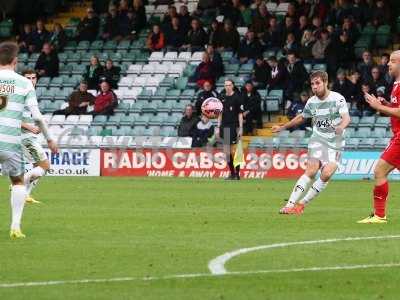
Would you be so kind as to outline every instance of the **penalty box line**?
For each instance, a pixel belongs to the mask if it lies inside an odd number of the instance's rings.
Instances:
[[[287,269],[244,271],[239,271],[227,272],[223,274],[199,273],[161,276],[143,277],[120,277],[114,278],[92,279],[68,280],[45,281],[10,283],[0,283],[0,288],[40,287],[47,286],[63,285],[86,284],[106,283],[123,282],[137,282],[156,281],[180,279],[203,278],[216,278],[227,277],[246,276],[268,274],[290,273],[303,272],[339,271],[344,270],[370,269],[379,268],[387,268],[400,267],[400,263],[388,263],[386,264],[375,264],[353,265],[348,265],[324,267],[297,268]]]

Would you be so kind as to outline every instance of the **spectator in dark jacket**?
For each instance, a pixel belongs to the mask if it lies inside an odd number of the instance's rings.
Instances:
[[[116,108],[118,104],[118,100],[116,94],[112,91],[109,83],[105,80],[100,83],[100,92],[98,96],[96,98],[94,102],[94,106],[93,111],[89,114],[96,115],[111,115],[114,113],[114,109]]]
[[[135,28],[136,32],[140,32],[143,28],[145,28],[147,24],[147,20],[145,8],[144,4],[142,0],[133,0],[133,6],[132,8],[135,20]]]
[[[352,44],[349,39],[348,33],[346,31],[342,31],[339,37],[333,39],[326,49],[326,59],[328,66],[328,72],[331,76],[336,72],[338,68],[346,69],[350,69],[353,67],[354,55],[354,48]]]
[[[209,138],[211,138],[214,134],[214,127],[212,123],[206,116],[202,115],[201,115],[200,119],[194,127],[193,126],[192,133],[192,147],[203,147],[207,145]]]
[[[288,63],[286,68],[287,70],[288,78],[287,85],[285,90],[287,95],[290,99],[294,93],[298,93],[304,89],[304,85],[308,82],[308,74],[302,62],[297,57],[295,52],[289,52],[287,56]]]
[[[77,31],[77,39],[80,41],[86,40],[88,41],[92,41],[96,40],[100,25],[100,23],[99,19],[95,14],[93,8],[88,8],[87,11],[87,16],[78,24]]]
[[[211,25],[208,31],[209,39],[208,44],[213,46],[217,48],[220,47],[219,43],[222,39],[223,31],[221,24],[216,20],[214,20],[211,24]]]
[[[188,8],[186,5],[182,5],[179,9],[179,15],[178,13],[179,22],[181,26],[183,31],[186,33],[188,32],[191,26],[192,18],[189,13]]]
[[[248,30],[245,36],[245,37],[240,44],[238,52],[238,56],[241,64],[246,63],[254,63],[255,61],[258,56],[262,55],[262,47],[258,40],[258,39],[255,38],[255,34],[252,30]]]
[[[103,70],[102,75],[106,80],[108,82],[109,82],[112,89],[116,89],[118,88],[118,84],[120,77],[121,68],[117,66],[114,66],[113,62],[111,59],[107,59],[105,66]]]
[[[297,53],[299,49],[299,45],[297,44],[295,34],[291,32],[289,33],[288,34],[285,43],[283,46],[283,53],[287,54],[287,53],[291,52],[295,52]]]
[[[385,91],[386,91],[388,86],[385,80],[383,79],[378,67],[376,66],[371,69],[371,79],[370,84],[372,88],[372,89],[376,91],[379,87],[384,87]]]
[[[244,106],[244,110],[243,115],[245,123],[244,124],[244,133],[252,134],[254,126],[253,122],[256,122],[256,128],[262,128],[262,123],[261,96],[254,87],[251,81],[247,81],[242,91],[243,102]]]
[[[303,61],[307,63],[311,63],[313,59],[312,48],[315,41],[314,37],[311,31],[312,30],[305,30],[301,39],[301,43],[299,51],[299,56]]]
[[[212,64],[212,68],[216,79],[223,75],[224,73],[224,67],[222,58],[219,52],[215,50],[213,46],[209,45],[207,46],[206,52],[208,53],[210,60]]]
[[[272,56],[268,58],[267,62],[270,68],[270,72],[268,77],[267,86],[269,91],[275,89],[284,89],[286,86],[287,75],[287,71],[285,67],[282,64],[278,63],[278,62],[275,56]]]
[[[187,35],[186,36],[185,44],[182,48],[189,51],[200,51],[204,49],[205,44],[207,44],[208,38],[207,34],[201,26],[199,20],[194,18],[191,22],[191,27]]]
[[[193,110],[193,106],[190,104],[185,107],[185,109],[184,114],[182,118],[178,127],[178,136],[181,137],[190,137],[192,136],[194,127],[195,127],[199,120],[197,116],[194,114]]]
[[[287,112],[287,115],[290,120],[292,119],[303,112],[306,103],[309,98],[309,94],[305,91],[301,91],[299,98],[295,99],[290,105]],[[308,121],[296,127],[291,129],[291,131],[296,130],[305,130],[307,126],[310,126],[310,120],[308,120]]]
[[[390,56],[386,53],[383,53],[381,56],[380,62],[378,65],[379,70],[382,75],[383,78],[389,86],[393,81],[393,79],[388,72],[388,64]]]
[[[280,49],[283,43],[283,40],[282,33],[278,24],[277,18],[275,17],[271,17],[269,22],[269,26],[267,30],[264,34],[262,40],[263,45],[267,48],[271,49],[272,50],[276,50]]]
[[[55,111],[53,114],[56,115],[65,115],[67,116],[71,114],[78,115],[87,113],[87,107],[94,104],[95,98],[92,94],[88,92],[88,84],[86,81],[82,80],[79,85],[79,89],[73,92],[69,97],[68,103],[68,107],[64,109]]]
[[[239,46],[240,42],[240,36],[237,30],[233,26],[231,22],[232,21],[226,20],[224,23],[224,27],[221,36],[219,36],[219,40],[217,41],[218,49],[221,51],[232,51],[236,52]]]
[[[54,77],[58,76],[59,74],[59,60],[57,54],[54,50],[52,50],[51,46],[49,43],[45,43],[44,45],[43,43],[43,48],[41,53],[39,56],[35,66],[35,69],[39,76]]]
[[[18,36],[17,37],[17,41],[21,52],[27,52],[31,53],[35,51],[35,43],[34,45],[32,26],[29,24],[25,24],[22,33]]]
[[[343,95],[346,101],[350,102],[351,100],[351,92],[352,88],[351,83],[346,77],[346,76],[345,72],[341,69],[340,68],[337,72],[337,76],[335,81],[332,87],[332,91],[338,92],[339,93]]]
[[[258,7],[257,11],[254,14],[252,18],[252,24],[251,29],[255,31],[256,36],[261,38],[264,35],[266,31],[269,26],[269,22],[271,17],[271,14],[269,13],[265,3],[261,3]]]
[[[88,83],[88,88],[91,89],[98,89],[98,86],[100,78],[103,74],[103,69],[97,56],[92,56],[90,60],[90,64],[86,67],[86,71],[84,75],[83,73],[83,77]]]
[[[270,69],[269,65],[267,65],[262,56],[259,56],[256,60],[256,62],[253,69],[252,78],[252,82],[254,86],[258,89],[264,89],[266,86],[268,79],[269,79]]]
[[[196,115],[200,116],[202,114],[201,107],[204,101],[209,98],[211,97],[218,98],[219,95],[218,94],[214,89],[213,91],[213,86],[210,81],[205,81],[202,88],[203,88],[201,92],[200,91],[198,95],[195,104],[195,111]]]
[[[54,50],[57,52],[62,52],[67,42],[67,37],[63,28],[60,23],[56,23],[55,22],[53,31],[50,35],[49,38],[49,42]]]
[[[359,72],[361,76],[362,81],[370,81],[371,79],[371,70],[374,65],[375,65],[373,61],[371,53],[368,51],[364,51],[362,55],[362,62],[359,63],[357,67],[357,69]]]
[[[35,53],[41,50],[45,42],[48,41],[49,35],[50,35],[48,31],[46,29],[42,20],[38,20],[36,23],[36,30],[34,30],[32,36],[34,48]]]
[[[117,7],[113,5],[109,6],[109,11],[106,18],[106,22],[104,28],[102,36],[102,38],[106,40],[115,38],[120,34],[119,29],[119,19]]]
[[[120,16],[119,21],[119,36],[120,34],[119,40],[123,39],[127,40],[131,40],[133,39],[136,32],[136,24],[137,20],[135,19],[135,15],[133,9],[129,9],[126,14],[127,15]]]
[[[185,40],[185,34],[179,23],[179,18],[177,17],[173,17],[170,24],[166,26],[165,32],[165,36],[167,49],[169,51],[177,51],[183,44]]]

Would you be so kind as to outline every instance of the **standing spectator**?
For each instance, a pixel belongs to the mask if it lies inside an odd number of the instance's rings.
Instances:
[[[211,138],[214,134],[214,127],[212,123],[205,115],[201,115],[199,120],[192,130],[192,143],[191,147],[203,147],[207,145],[209,138]]]
[[[269,67],[265,62],[262,56],[258,56],[260,57],[257,57],[256,62],[253,69],[252,78],[252,82],[254,86],[258,89],[263,89],[266,87],[267,81],[268,81],[270,72]]]
[[[231,51],[236,52],[239,46],[240,42],[240,36],[237,30],[233,26],[231,21],[227,19],[224,23],[224,26],[222,34],[219,38],[221,39],[216,42],[218,43],[220,52],[221,51]]]
[[[213,70],[213,66],[210,60],[209,54],[206,52],[203,53],[202,61],[196,68],[195,72],[191,80],[196,82],[199,87],[202,87],[205,81],[207,81],[214,85],[215,81],[216,78]]]
[[[48,40],[49,36],[49,32],[46,29],[42,20],[38,20],[36,23],[36,30],[34,30],[32,36],[34,48],[35,53],[36,52],[40,51],[41,48],[42,50],[44,43]]]
[[[254,87],[251,81],[247,81],[242,91],[243,99],[244,110],[243,114],[244,122],[244,133],[252,134],[254,127],[254,121],[256,124],[256,128],[262,128],[262,118],[261,101],[262,103],[261,97],[257,90]]]
[[[87,11],[87,16],[78,24],[77,31],[77,39],[80,41],[92,41],[96,40],[98,33],[100,25],[100,23],[99,19],[95,14],[93,8],[88,8]]]
[[[51,33],[49,38],[49,42],[54,50],[58,52],[62,52],[67,42],[67,37],[63,28],[60,23],[55,23],[54,26],[53,32]]]
[[[338,92],[339,93],[344,96],[344,97],[347,102],[351,102],[351,96],[352,88],[351,83],[346,77],[344,70],[340,69],[337,72],[337,74],[336,79],[332,87],[332,91]]]
[[[204,81],[202,89],[202,91],[198,94],[197,99],[195,103],[195,109],[196,115],[200,116],[202,114],[201,107],[203,103],[206,99],[211,97],[218,98],[218,93],[214,90],[213,89],[213,85],[208,81]]]
[[[133,0],[133,8],[132,8],[135,20],[135,28],[136,32],[140,32],[142,29],[146,27],[147,23],[147,19],[146,14],[145,7],[142,0]]]
[[[197,19],[193,19],[191,22],[191,27],[187,35],[186,36],[185,45],[183,45],[183,48],[193,52],[194,51],[199,51],[203,50],[205,45],[207,42],[208,38],[206,33],[202,27],[201,28],[200,21]]]
[[[325,61],[325,51],[328,46],[330,42],[329,34],[326,30],[322,30],[320,35],[316,42],[314,44],[312,48],[312,53],[314,58],[317,63],[324,63]]]
[[[107,59],[106,62],[102,75],[106,80],[108,82],[109,82],[112,89],[116,89],[118,88],[118,84],[120,77],[121,68],[117,66],[114,66],[113,62],[111,59]]]
[[[153,25],[152,33],[151,31],[149,35],[148,35],[146,43],[147,47],[150,51],[157,51],[161,50],[164,46],[165,45],[165,41],[164,34],[161,32],[160,27],[159,25]]]
[[[82,80],[79,85],[79,89],[73,92],[69,97],[68,103],[68,107],[62,110],[58,110],[53,113],[55,115],[63,115],[67,116],[72,114],[76,115],[87,114],[87,109],[89,105],[93,105],[95,101],[95,97],[90,93],[88,91],[88,83],[84,80]]]
[[[301,42],[299,50],[299,56],[303,61],[307,63],[311,63],[313,59],[312,48],[314,44],[315,40],[311,30],[305,30],[301,39]]]
[[[271,16],[264,2],[262,2],[259,6],[252,19],[252,24],[251,29],[255,32],[256,36],[260,38],[265,34],[266,30],[269,26],[269,24]]]
[[[110,5],[108,13],[106,18],[106,22],[104,28],[103,35],[102,33],[102,38],[106,40],[116,38],[119,34],[119,19],[118,12],[116,6],[112,5]]]
[[[179,18],[177,17],[173,17],[171,21],[171,24],[167,25],[165,31],[165,37],[167,49],[167,51],[177,51],[183,44],[185,40],[185,33],[179,23]]]
[[[178,136],[181,137],[188,137],[192,136],[194,127],[195,127],[199,119],[198,118],[194,113],[193,110],[193,106],[189,103],[185,108],[184,114],[182,118],[178,127]]]
[[[258,40],[258,39],[255,38],[255,34],[252,30],[248,30],[238,49],[238,57],[240,61],[241,64],[246,63],[250,63],[254,64],[256,57],[262,55],[262,47]]]
[[[111,115],[114,113],[114,109],[116,108],[118,104],[118,100],[116,94],[112,91],[109,83],[105,80],[100,83],[100,91],[99,95],[95,98],[93,110],[90,114],[94,115]]]
[[[268,77],[267,86],[269,91],[275,89],[284,89],[286,85],[287,73],[285,67],[278,63],[278,62],[275,56],[272,56],[268,58],[267,62],[270,68],[270,73]]]
[[[24,24],[22,33],[18,36],[17,37],[17,42],[20,48],[21,53],[22,52],[27,52],[31,53],[35,51],[35,46],[33,37],[32,26],[29,24]]]
[[[98,90],[98,86],[100,78],[101,77],[103,73],[103,69],[97,56],[93,55],[90,60],[90,64],[86,67],[86,71],[83,77],[88,83],[88,88],[90,89],[94,89]]]
[[[359,72],[363,81],[370,81],[371,79],[371,70],[374,65],[374,64],[371,53],[367,50],[368,51],[364,51],[362,55],[362,62],[359,63],[357,67],[357,69]]]
[[[49,43],[44,43],[43,46],[41,54],[39,56],[37,61],[35,65],[35,69],[37,73],[40,77],[46,76],[47,77],[55,77],[59,75],[59,60],[57,54],[51,47]]]
[[[288,63],[287,66],[287,70],[288,78],[287,85],[285,90],[287,94],[287,97],[292,98],[294,93],[298,93],[303,89],[305,84],[308,80],[308,74],[303,64],[297,57],[295,52],[289,52],[287,56]]]
[[[216,79],[223,75],[224,73],[224,67],[222,58],[219,52],[215,50],[213,46],[209,44],[206,50],[206,51],[208,54],[212,65],[212,69],[214,73]]]

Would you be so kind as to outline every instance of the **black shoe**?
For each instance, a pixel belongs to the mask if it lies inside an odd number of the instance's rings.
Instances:
[[[240,180],[240,175],[238,173],[235,177],[236,180]]]
[[[236,176],[235,175],[231,175],[227,177],[226,176],[225,180],[237,180]]]

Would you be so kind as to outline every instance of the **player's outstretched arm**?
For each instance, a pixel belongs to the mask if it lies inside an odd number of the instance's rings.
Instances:
[[[351,119],[349,113],[342,113],[341,116],[342,120],[340,124],[335,128],[336,134],[342,134],[345,128],[347,128],[351,121]]]
[[[300,125],[304,122],[305,119],[303,115],[301,114],[299,114],[291,120],[283,125],[277,125],[272,127],[272,131],[273,133],[277,133],[283,130],[289,129]]]
[[[379,112],[384,114],[388,116],[392,116],[395,117],[400,118],[400,108],[397,108],[386,106],[383,104],[381,102],[378,98],[373,95],[366,93],[365,96],[366,101],[371,107]]]

